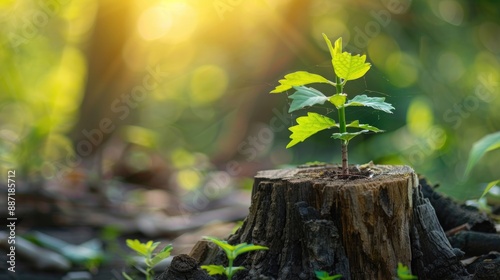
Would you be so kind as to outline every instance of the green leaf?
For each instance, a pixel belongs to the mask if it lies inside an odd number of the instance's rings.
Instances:
[[[465,178],[469,175],[472,169],[477,163],[487,152],[500,148],[500,132],[496,132],[485,136],[476,142],[474,144],[469,154],[469,158],[466,167],[465,174]]]
[[[332,59],[337,54],[341,54],[342,52],[342,37],[341,37],[335,41],[335,47],[332,47],[332,44],[327,35],[323,33],[322,35],[326,42],[330,52]]]
[[[285,148],[289,148],[303,141],[318,132],[335,126],[335,121],[327,117],[313,112],[309,112],[307,116],[298,117],[296,120],[298,124],[289,128],[292,133],[290,137],[292,139]]]
[[[128,273],[123,272],[122,271],[122,276],[127,280],[132,280],[134,279],[127,274]]]
[[[393,113],[390,111],[395,109],[391,104],[384,102],[385,98],[381,97],[369,97],[366,95],[358,95],[353,98],[353,99],[348,101],[344,106],[346,107],[353,106],[363,106],[370,107],[374,109],[383,111],[387,113]]]
[[[166,251],[170,252],[173,248],[174,247],[170,244],[166,245],[160,252],[161,253]]]
[[[323,104],[328,98],[321,92],[313,88],[311,88],[302,86],[294,87],[297,91],[293,94],[288,97],[293,100],[290,106],[289,113],[303,108],[307,106],[311,106],[317,104]]]
[[[235,257],[236,257],[242,254],[250,251],[261,250],[268,250],[268,247],[257,245],[242,243],[244,244],[237,245],[235,250],[234,253]]]
[[[351,123],[346,125],[346,127],[351,128],[357,128],[365,130],[367,130],[378,133],[379,132],[384,132],[378,128],[367,124],[361,124],[360,125],[359,120],[356,120],[352,122]]]
[[[247,268],[240,266],[236,267],[233,267],[230,273],[230,269],[228,266],[226,269],[226,273],[225,271],[226,276],[232,276],[237,272],[243,270],[244,270]]]
[[[345,81],[358,79],[364,75],[370,69],[371,65],[370,63],[366,63],[366,55],[359,56],[361,55],[352,55],[347,52],[342,52],[344,53],[335,54],[333,58],[333,65],[335,73],[337,76],[345,80]]]
[[[160,242],[154,242],[154,243],[151,241],[150,240],[147,244],[148,248],[148,251],[151,253],[155,250],[158,245],[162,243]]]
[[[411,274],[408,267],[400,263],[398,263],[397,271],[397,275],[400,280],[407,280],[414,279],[418,279],[418,277]]]
[[[330,102],[338,109],[344,106],[344,105],[346,101],[347,96],[348,95],[340,93],[342,94],[336,94],[332,96],[328,99],[329,101]]]
[[[361,130],[363,131],[354,132],[336,133],[332,134],[332,138],[336,139],[340,139],[348,142],[355,137],[361,134],[371,132],[368,130]]]
[[[209,275],[211,275],[226,274],[226,268],[220,265],[202,265],[201,268],[207,271]]]
[[[323,280],[334,280],[342,278],[342,275],[338,274],[334,275],[330,275],[325,271],[315,271],[315,274],[318,279]]]
[[[273,90],[269,93],[280,93],[290,89],[295,86],[301,86],[313,83],[325,83],[334,84],[334,83],[323,77],[321,75],[310,73],[306,71],[299,71],[285,75],[284,79],[279,80],[280,85],[279,85]]]
[[[135,239],[136,240],[127,239],[126,242],[127,246],[139,254],[143,256],[148,256],[149,251],[148,244],[141,243],[139,240]],[[151,243],[150,245],[152,245]]]
[[[204,236],[204,238],[214,243],[224,250],[228,258],[232,256],[235,249],[235,246],[233,246],[227,243],[227,241],[220,240],[216,238],[212,237]]]
[[[480,198],[480,199],[484,197],[490,190],[500,182],[500,180],[495,180],[497,181],[493,181],[488,184],[483,192],[483,193]]]
[[[157,265],[158,263],[167,258],[170,256],[172,248],[172,246],[170,246],[170,248],[165,251],[163,251],[157,254],[151,261],[151,267],[153,267]],[[167,245],[166,249],[168,247]]]

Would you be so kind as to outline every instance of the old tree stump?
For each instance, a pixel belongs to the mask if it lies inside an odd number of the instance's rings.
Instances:
[[[244,242],[267,246],[270,250],[249,252],[237,258],[234,264],[245,266],[247,270],[237,273],[232,279],[315,279],[315,270],[323,270],[332,274],[342,274],[345,279],[395,279],[398,262],[407,265],[419,279],[470,279],[469,275],[459,260],[463,253],[451,247],[428,200],[424,198],[419,188],[417,175],[410,167],[367,164],[363,166],[350,166],[350,177],[342,178],[339,166],[321,166],[290,169],[261,171],[255,177],[250,212],[240,229],[227,240],[231,245]],[[201,264],[227,264],[224,253],[214,245],[201,240],[190,254]]]

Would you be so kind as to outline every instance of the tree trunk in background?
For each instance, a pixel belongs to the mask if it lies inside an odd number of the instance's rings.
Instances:
[[[322,269],[332,274],[342,274],[345,279],[395,279],[398,262],[410,266],[419,279],[468,279],[469,275],[460,262],[461,251],[452,249],[428,200],[424,198],[419,188],[417,176],[409,166],[366,165],[360,168],[351,166],[349,179],[342,179],[339,166],[329,166],[265,171],[259,172],[255,178],[250,212],[241,228],[227,240],[232,245],[244,242],[268,246],[270,250],[250,252],[237,259],[236,265],[246,266],[247,270],[237,273],[235,279],[256,279],[262,275],[278,279],[315,279],[314,272]],[[200,244],[190,253],[202,264],[222,264],[226,261],[223,252],[212,246],[204,246]]]
[[[311,42],[308,31],[310,24],[303,15],[307,13],[311,5],[311,1],[293,0],[282,10],[273,11],[267,10],[262,11],[266,25],[263,29],[271,44],[258,56],[253,58],[259,62],[255,65],[267,65],[260,69],[253,69],[235,81],[229,90],[234,92],[235,110],[235,115],[225,132],[221,133],[217,142],[217,148],[211,159],[217,165],[222,167],[229,161],[233,159],[242,160],[248,160],[249,155],[241,152],[241,144],[249,137],[256,137],[251,129],[253,125],[260,123],[269,123],[273,116],[279,116],[276,126],[281,131],[285,131],[292,122],[288,113],[288,107],[277,106],[277,100],[287,99],[285,95],[273,99],[268,93],[283,75],[289,73],[293,62],[300,58],[304,61],[308,61],[311,65],[315,65],[327,59]],[[240,44],[232,47],[240,50],[250,43],[245,40],[236,40],[234,44]],[[233,57],[235,64],[230,67],[236,69],[241,69],[240,59]],[[242,36],[239,29],[235,27],[233,37],[237,38]],[[250,170],[242,176],[251,176],[255,174],[254,170]]]
[[[126,105],[126,101],[122,100],[122,95],[130,94],[131,89],[135,82],[129,69],[124,63],[123,54],[123,49],[131,32],[133,18],[130,1],[119,2],[106,0],[98,2],[98,11],[96,16],[94,30],[89,41],[87,52],[88,69],[87,80],[83,97],[80,107],[79,117],[71,134],[71,138],[79,155],[84,158],[95,153],[99,148],[117,129],[125,121],[130,122],[133,115],[133,108]],[[91,152],[87,154],[89,146],[81,143],[87,141],[91,143]]]

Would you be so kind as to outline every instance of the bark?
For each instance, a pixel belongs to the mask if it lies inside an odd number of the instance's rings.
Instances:
[[[213,278],[209,276],[197,265],[196,260],[189,256],[184,254],[173,257],[170,267],[164,271],[160,276],[156,277],[156,280],[212,280]]]
[[[250,212],[241,228],[227,240],[231,245],[244,242],[268,246],[270,250],[250,252],[236,259],[235,265],[245,266],[247,270],[237,273],[233,279],[255,279],[262,276],[271,279],[315,279],[314,272],[322,269],[332,274],[342,274],[345,279],[395,279],[398,262],[410,265],[419,279],[445,279],[469,279],[469,275],[458,259],[463,253],[459,250],[453,250],[437,220],[433,208],[418,189],[418,180],[413,170],[405,166],[386,166],[370,164],[362,167],[350,166],[350,177],[342,176],[341,167],[333,166],[262,171],[255,178]],[[217,248],[206,246],[196,246],[191,253],[201,264],[226,264],[224,253]]]

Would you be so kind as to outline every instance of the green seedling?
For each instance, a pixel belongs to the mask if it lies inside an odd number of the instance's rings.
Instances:
[[[339,274],[333,275],[329,275],[329,273],[325,271],[315,271],[315,276],[316,274],[317,279],[322,280],[332,280],[341,279],[342,277],[343,276]]]
[[[408,267],[402,264],[403,263],[398,263],[397,271],[397,275],[399,280],[405,280],[418,279],[418,277],[411,274]]]
[[[204,269],[211,275],[215,275],[222,274],[226,275],[227,279],[231,280],[233,275],[237,272],[245,269],[243,266],[233,267],[233,263],[237,256],[247,252],[258,250],[267,250],[268,248],[264,246],[242,243],[234,246],[229,244],[225,241],[212,237],[204,237],[205,239],[210,241],[214,243],[222,249],[223,249],[226,254],[228,261],[228,266],[226,267],[219,265],[203,265],[200,267]]]
[[[295,92],[288,97],[292,100],[289,111],[291,112],[318,104],[323,104],[327,101],[333,105],[338,111],[338,123],[334,120],[326,116],[313,112],[308,112],[307,116],[303,116],[296,119],[297,125],[288,128],[292,133],[290,137],[291,139],[287,146],[287,149],[303,141],[318,132],[327,129],[338,128],[340,132],[332,134],[332,138],[341,140],[342,170],[342,175],[348,175],[348,156],[347,147],[350,140],[359,135],[364,133],[373,132],[377,133],[383,131],[375,127],[367,124],[361,124],[357,119],[347,124],[345,110],[347,107],[358,106],[370,107],[390,114],[394,108],[391,104],[384,102],[385,99],[381,97],[369,97],[366,95],[358,95],[349,100],[348,95],[344,92],[344,88],[347,82],[353,80],[363,77],[370,68],[372,64],[366,62],[366,55],[352,55],[351,53],[342,51],[342,38],[336,40],[333,47],[327,36],[323,34],[325,40],[330,52],[333,69],[336,76],[335,82],[329,80],[320,75],[311,73],[304,71],[299,71],[285,75],[283,79],[279,80],[279,85],[269,93],[280,93],[294,88]],[[321,92],[313,88],[304,86],[312,83],[321,83],[330,85],[335,88],[335,94],[328,96]],[[348,129],[359,129],[356,131],[348,131]]]
[[[138,240],[127,239],[126,242],[127,246],[136,252],[139,256],[144,257],[146,266],[145,270],[141,268],[136,267],[139,271],[145,275],[146,280],[150,280],[154,278],[154,273],[153,268],[160,262],[165,259],[169,257],[172,249],[172,245],[168,245],[164,247],[161,251],[156,254],[153,253],[154,251],[161,242],[157,242],[149,241],[146,243],[142,243]],[[123,271],[122,274],[126,280],[133,280],[133,278]]]
[[[487,152],[495,150],[500,148],[500,131],[495,133],[489,134],[485,136],[473,144],[473,146],[470,152],[468,161],[466,166],[465,177],[469,177],[468,176],[473,168],[478,162]],[[480,199],[484,197],[492,188],[500,183],[500,180],[496,180],[491,182],[487,185],[480,198]]]

